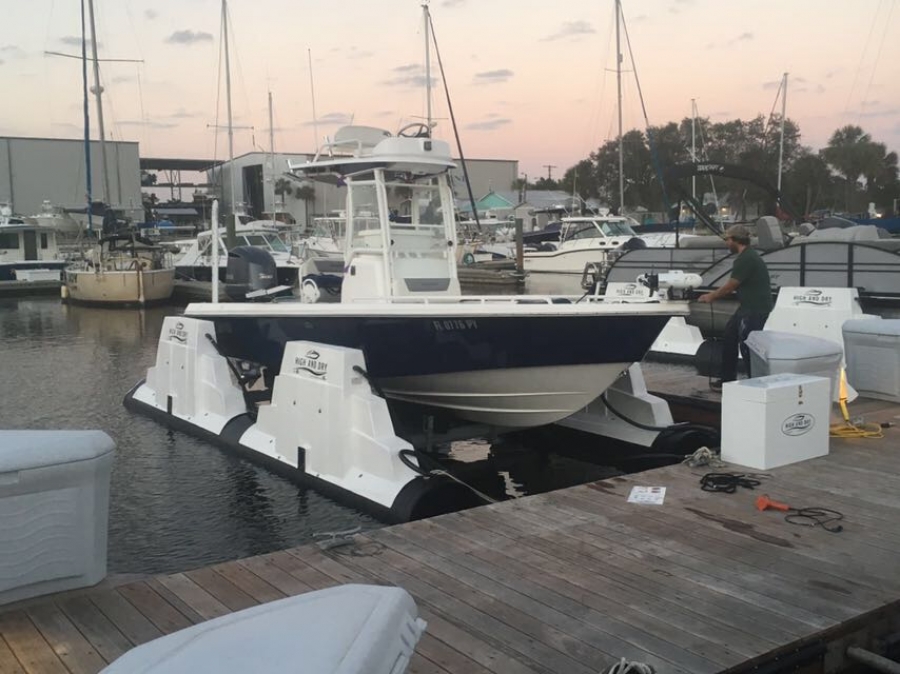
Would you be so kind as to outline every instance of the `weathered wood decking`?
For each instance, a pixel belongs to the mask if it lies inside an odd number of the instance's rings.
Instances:
[[[326,552],[313,545],[189,571],[41,599],[0,609],[0,672],[94,673],[135,645],[201,621],[282,597],[349,582],[396,584],[411,592],[428,624],[409,671],[423,673],[549,672],[595,674],[621,656],[653,665],[657,672],[745,672],[776,657],[839,663],[848,638],[865,645],[864,634],[900,624],[900,432],[889,427],[884,440],[833,440],[830,456],[777,469],[759,490],[716,495],[699,490],[698,479],[705,470],[678,465],[366,533],[347,546]],[[753,500],[762,491],[793,506],[825,506],[845,513],[844,531],[836,534],[786,523],[781,513],[755,511]],[[663,506],[630,505],[625,500],[633,485],[661,485],[668,489]],[[899,407],[871,400],[851,407],[872,421],[898,421]],[[685,392],[696,385],[684,380]]]

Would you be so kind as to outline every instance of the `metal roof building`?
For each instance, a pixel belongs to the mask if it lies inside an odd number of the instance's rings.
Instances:
[[[43,202],[48,200],[57,206],[74,209],[86,207],[86,178],[84,140],[18,137],[0,137],[0,201],[8,201],[17,214],[28,215],[39,213]],[[92,199],[105,201],[138,221],[143,219],[138,146],[137,142],[106,141],[110,195],[104,194],[100,143],[93,140],[90,144],[92,168]]]

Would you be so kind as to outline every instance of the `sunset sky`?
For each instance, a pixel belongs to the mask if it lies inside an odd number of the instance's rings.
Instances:
[[[838,126],[856,123],[893,151],[900,151],[900,9],[896,0],[622,0],[635,66],[624,38],[623,110],[625,130],[645,127],[633,70],[638,73],[650,124],[676,121],[691,115],[691,98],[696,99],[700,115],[716,122],[771,113],[783,72],[788,72],[787,116],[800,124],[803,144],[820,149]],[[531,181],[555,164],[554,177],[617,134],[614,0],[432,0],[430,7],[465,154],[474,158],[516,159]],[[235,130],[235,155],[268,146],[267,90],[274,94],[276,150],[309,153],[315,146],[308,52],[311,56],[319,138],[350,121],[394,130],[425,117],[424,46],[420,2],[413,0],[229,0],[234,124],[255,128]],[[225,124],[224,76],[219,76],[220,0],[95,0],[100,59],[142,59],[142,63],[102,63],[107,131],[113,138],[140,141],[142,157],[222,158],[228,155],[225,135],[208,127],[217,120]],[[0,135],[78,138],[82,132],[81,64],[77,60],[47,56],[46,50],[80,55],[79,0],[5,0],[0,31],[0,90],[3,94]],[[438,137],[453,141],[445,96],[438,80],[434,101]],[[432,75],[440,78],[435,58]]]

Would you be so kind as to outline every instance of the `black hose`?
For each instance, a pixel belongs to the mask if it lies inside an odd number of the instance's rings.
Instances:
[[[658,433],[651,446],[652,450],[676,450],[686,445],[696,448],[704,445],[717,448],[721,443],[721,436],[719,431],[713,427],[689,422],[680,422],[664,427],[648,425],[631,419],[611,406],[605,393],[600,396],[601,400],[613,414],[632,426],[640,429]],[[695,450],[677,453],[682,457]]]
[[[685,428],[692,425],[688,422],[680,422],[667,426],[654,426],[642,423],[629,418],[610,404],[605,392],[599,397],[605,406],[615,415],[627,423],[639,429],[650,431],[666,431],[675,428]]]

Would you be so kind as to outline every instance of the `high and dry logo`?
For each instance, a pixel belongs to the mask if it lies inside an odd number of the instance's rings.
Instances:
[[[815,426],[815,419],[812,415],[805,413],[799,413],[791,416],[784,420],[782,427],[782,434],[789,436],[797,436],[805,434]]]
[[[328,363],[321,359],[321,355],[316,350],[310,350],[303,356],[295,357],[294,364],[294,373],[307,372],[317,377],[326,378]]]
[[[618,296],[632,296],[645,294],[643,292],[643,286],[640,286],[634,283],[629,283],[615,288],[615,294]]]
[[[184,323],[179,321],[175,325],[174,327],[169,329],[169,340],[179,342],[177,343],[185,344],[189,335],[188,331],[185,330]]]
[[[793,302],[795,305],[806,304],[817,306],[828,306],[833,302],[833,297],[824,293],[824,291],[817,289],[810,289],[801,294],[792,296]]]

